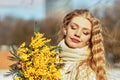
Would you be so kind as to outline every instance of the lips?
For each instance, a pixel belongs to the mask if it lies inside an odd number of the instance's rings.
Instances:
[[[81,42],[80,41],[80,40],[73,38],[71,38],[72,42],[77,43]]]

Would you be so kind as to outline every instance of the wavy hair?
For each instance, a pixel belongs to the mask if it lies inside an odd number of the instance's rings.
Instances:
[[[65,16],[63,20],[63,24],[61,28],[67,26],[71,21],[73,17],[77,16],[81,16],[87,19],[91,22],[92,26],[91,36],[90,43],[91,54],[88,59],[90,60],[87,60],[90,66],[96,74],[96,79],[99,80],[107,80],[106,73],[106,65],[105,60],[105,56],[104,52],[105,54],[103,42],[102,31],[102,27],[99,20],[92,15],[89,11],[85,9],[80,9],[82,10],[75,10],[69,13]],[[62,28],[57,35],[61,37],[58,37],[58,41],[59,41],[64,38],[64,37],[63,33]],[[77,74],[79,73],[78,71]]]

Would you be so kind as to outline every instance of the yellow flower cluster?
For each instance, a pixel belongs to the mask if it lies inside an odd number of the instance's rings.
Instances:
[[[22,64],[21,65],[21,71],[22,77],[18,76],[17,76],[13,79],[18,80],[59,80],[60,74],[60,68],[59,70],[56,66],[56,64],[59,60],[60,59],[56,58],[56,54],[57,54],[55,50],[55,47],[53,46],[49,46],[46,44],[50,42],[51,41],[43,37],[43,34],[38,33],[37,32],[33,38],[32,36],[32,41],[31,39],[30,45],[27,46],[24,42],[18,49],[17,54],[19,57]]]

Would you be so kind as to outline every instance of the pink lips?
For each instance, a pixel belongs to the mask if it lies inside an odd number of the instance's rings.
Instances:
[[[81,42],[80,41],[80,40],[73,38],[71,38],[72,42],[77,43]]]

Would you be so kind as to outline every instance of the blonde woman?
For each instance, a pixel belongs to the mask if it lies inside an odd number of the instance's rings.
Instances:
[[[63,22],[63,26],[62,26],[60,31],[59,32],[59,36],[60,36],[58,40],[61,42],[58,45],[62,47],[62,50],[60,54],[60,58],[62,62],[63,66],[61,70],[62,75],[61,76],[61,80],[107,80],[106,73],[106,69],[104,51],[103,41],[102,34],[101,35],[102,30],[101,25],[98,19],[93,16],[88,10],[84,10],[85,9],[81,10],[75,10],[67,14],[64,18]]]

